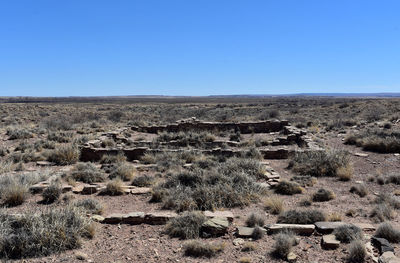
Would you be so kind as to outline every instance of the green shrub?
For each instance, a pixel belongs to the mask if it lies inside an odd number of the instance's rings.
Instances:
[[[173,219],[168,222],[165,228],[165,232],[171,237],[177,237],[181,239],[188,239],[199,238],[202,225],[206,220],[206,217],[200,212],[186,212],[181,215]]]
[[[283,212],[278,218],[277,223],[298,224],[312,224],[319,221],[325,221],[326,219],[326,215],[322,212],[318,210],[290,210]]]

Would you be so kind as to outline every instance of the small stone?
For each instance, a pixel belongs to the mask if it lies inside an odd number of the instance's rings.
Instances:
[[[101,223],[106,219],[102,216],[98,215],[94,215],[90,218],[94,221],[97,222]]]
[[[77,252],[75,253],[76,259],[81,260],[87,260],[88,256],[88,255],[82,252]]]
[[[225,218],[224,218],[214,217],[216,218],[212,218],[203,223],[202,227],[202,231],[207,234],[209,235],[216,236],[223,235],[227,232],[229,225],[229,221]]]
[[[47,161],[38,161],[37,160],[36,165],[41,166],[53,166],[54,164],[54,163]]]
[[[395,256],[393,252],[389,251],[384,253],[379,257],[379,263],[400,263],[400,259]]]
[[[339,247],[340,243],[340,241],[336,239],[335,235],[331,234],[327,235],[324,235],[322,238],[321,246],[325,249],[337,249]]]
[[[389,241],[383,238],[373,237],[371,239],[372,246],[373,245],[378,248],[378,249],[380,253],[381,254],[385,252],[394,252],[394,248],[393,247],[389,242]]]
[[[233,240],[233,245],[235,246],[239,246],[244,244],[245,243],[244,239],[240,238],[237,238]]]
[[[251,238],[254,230],[254,228],[250,227],[237,227],[237,235],[238,237]]]
[[[297,258],[297,255],[292,252],[290,252],[287,256],[287,261],[290,262],[296,262]]]
[[[356,156],[361,157],[368,157],[369,155],[365,153],[361,153],[357,152],[353,154]]]

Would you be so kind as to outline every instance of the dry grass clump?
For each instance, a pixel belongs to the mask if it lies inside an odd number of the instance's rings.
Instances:
[[[338,168],[336,172],[336,176],[342,181],[350,181],[353,176],[354,172],[352,165],[348,164],[348,165],[341,167]]]
[[[90,199],[84,199],[75,201],[72,205],[79,208],[83,208],[86,212],[93,214],[102,214],[104,208],[103,206],[98,200],[89,198]]]
[[[132,185],[139,187],[146,187],[151,186],[154,182],[154,177],[147,175],[139,175],[141,176],[136,176],[132,181]]]
[[[51,151],[48,157],[49,162],[53,162],[58,165],[68,165],[73,164],[79,161],[80,153],[80,152],[77,146],[70,144],[66,144],[68,145],[61,145],[59,146],[55,149]]]
[[[383,238],[393,243],[399,243],[400,241],[400,231],[396,229],[388,222],[382,222],[384,223],[380,224],[374,235],[376,237]]]
[[[126,160],[126,155],[125,157],[124,153],[121,152],[115,155],[107,154],[103,155],[100,161],[101,164],[111,164],[125,162]]]
[[[322,202],[329,201],[335,198],[336,197],[333,191],[324,189],[320,189],[312,195],[312,200],[315,202]]]
[[[334,222],[342,221],[342,215],[336,212],[334,212],[330,213],[327,217],[327,221]]]
[[[205,143],[209,142],[213,142],[215,140],[215,136],[212,134],[208,132],[198,132],[190,131],[188,132],[164,132],[160,133],[156,140],[153,142],[156,143],[169,142],[174,141],[177,146],[184,147],[190,146],[197,147],[205,147]]]
[[[351,166],[348,152],[336,150],[331,150],[329,151],[309,151],[298,153],[295,156],[291,161],[289,167],[290,168],[297,173],[301,175],[307,175],[315,177],[328,176],[338,176],[338,170],[339,172],[343,169]]]
[[[313,186],[317,181],[318,180],[314,177],[309,176],[305,175],[301,175],[303,176],[294,176],[289,180],[292,181],[293,181],[297,183],[301,186],[304,187],[309,186]]]
[[[8,127],[7,130],[6,135],[8,135],[10,140],[23,139],[28,139],[33,137],[33,135],[28,129],[21,127]]]
[[[195,240],[191,241],[190,241],[185,244],[184,245],[184,250],[185,256],[188,256],[202,258],[202,257],[206,258],[210,258],[216,256],[216,255],[224,250],[225,245],[220,243],[221,244],[204,243],[200,241]]]
[[[350,193],[354,193],[360,196],[361,197],[365,197],[368,193],[367,186],[366,188],[365,184],[356,184],[358,185],[353,185],[350,189]]]
[[[326,215],[322,212],[318,210],[290,210],[283,212],[278,218],[277,223],[298,224],[312,224],[319,221],[325,221],[326,219]]]
[[[387,182],[390,183],[398,185],[400,185],[400,174],[390,174],[387,178]]]
[[[113,167],[113,168],[109,176],[110,179],[119,178],[124,181],[128,181],[132,180],[136,173],[136,170],[134,166],[133,165],[126,162],[119,162],[121,163],[116,163]]]
[[[70,142],[73,138],[74,136],[74,132],[70,131],[59,131],[55,132],[49,132],[47,139],[50,141],[54,141],[60,143],[66,143]]]
[[[377,205],[374,207],[370,214],[370,217],[374,219],[378,222],[383,222],[387,220],[391,220],[393,219],[395,215],[393,210],[392,209],[388,204],[384,203],[383,204]]]
[[[62,189],[60,184],[56,182],[52,182],[48,187],[44,189],[42,193],[43,201],[43,202],[48,203],[52,203],[59,199],[62,193]]]
[[[290,195],[299,194],[303,192],[303,188],[298,184],[297,183],[284,180],[281,180],[275,187],[275,193],[281,194],[284,195]]]
[[[206,220],[206,218],[201,212],[193,211],[191,212],[186,212],[179,216],[173,219],[168,222],[165,228],[165,232],[171,237],[177,237],[181,239],[190,239],[199,238],[202,225]]]
[[[4,205],[9,206],[16,206],[20,205],[26,200],[29,195],[29,189],[27,185],[19,183],[20,182],[14,181],[13,182],[9,184],[7,188],[3,188],[1,194],[1,198],[3,202]]]
[[[379,130],[373,129],[375,130],[370,130],[347,137],[345,141],[346,144],[355,145],[363,148],[364,150],[369,151],[381,153],[396,153],[400,152],[400,133],[395,131]]]
[[[252,233],[252,236],[251,236],[254,240],[258,240],[262,238],[264,235],[266,231],[264,230],[266,229],[264,229],[258,225],[256,225]]]
[[[101,192],[101,194],[113,196],[124,195],[125,193],[123,186],[123,182],[120,178],[116,178],[110,181],[106,184],[106,188]]]
[[[264,226],[265,222],[264,216],[255,213],[251,213],[246,220],[246,225],[249,227],[262,226],[260,227]]]
[[[266,210],[273,214],[277,214],[275,215],[282,213],[284,209],[284,203],[282,199],[277,196],[270,196],[272,197],[265,198],[263,201],[264,206]]]
[[[47,210],[36,214],[28,213],[24,213],[17,216],[9,215],[2,211],[0,213],[0,258],[7,259],[29,258],[31,257],[46,256],[71,249],[79,248],[81,244],[81,237],[86,237],[91,238],[94,234],[94,230],[87,217],[78,210],[70,207],[59,209]]]
[[[351,263],[361,263],[365,262],[365,259],[367,255],[366,249],[364,243],[360,240],[355,240],[351,242],[348,249],[349,250],[349,254],[347,260]]]
[[[213,210],[219,208],[227,208],[247,205],[260,199],[261,195],[266,193],[266,190],[258,185],[256,180],[260,172],[258,162],[246,159],[232,158],[223,163],[214,162],[214,165],[209,168],[203,169],[193,167],[193,169],[172,174],[168,177],[166,181],[153,188],[153,194],[152,201],[162,201],[165,209],[174,209],[178,211],[193,210]]]
[[[342,242],[347,243],[352,242],[350,241],[358,240],[363,238],[363,234],[361,229],[358,227],[354,225],[343,225],[336,228],[333,233],[335,235],[336,239]]]
[[[89,183],[101,182],[105,181],[106,177],[106,175],[99,170],[93,163],[88,162],[86,163],[79,163],[75,165],[71,173],[72,178],[77,181],[80,181],[85,183]]]
[[[294,232],[287,231],[286,231],[278,233],[275,237],[275,242],[274,247],[272,253],[275,257],[286,260],[288,255],[292,250],[293,246],[295,246],[297,243],[296,239],[293,233]]]
[[[243,252],[248,252],[255,251],[257,249],[257,245],[256,247],[255,243],[251,242],[248,242],[244,243],[244,244],[241,250]]]

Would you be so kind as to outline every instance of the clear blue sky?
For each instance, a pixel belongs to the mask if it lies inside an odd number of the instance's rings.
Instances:
[[[125,0],[5,0],[0,2],[0,96],[135,95],[153,94],[168,95],[261,94],[274,94],[308,92],[400,92],[400,0],[394,0],[230,0]]]

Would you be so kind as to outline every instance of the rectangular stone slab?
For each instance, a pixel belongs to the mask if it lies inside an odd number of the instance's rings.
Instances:
[[[331,234],[327,235],[324,235],[321,242],[322,248],[327,249],[335,249],[339,247],[340,243],[340,241],[336,239],[335,235]]]
[[[315,225],[311,224],[274,224],[266,227],[267,229],[269,234],[274,234],[284,230],[290,230],[298,234],[303,235],[310,235],[314,232],[315,228]]]
[[[316,228],[316,229],[319,233],[326,234],[332,233],[337,227],[344,225],[346,225],[346,223],[342,222],[338,222],[320,221],[322,222],[317,222],[314,224]]]

